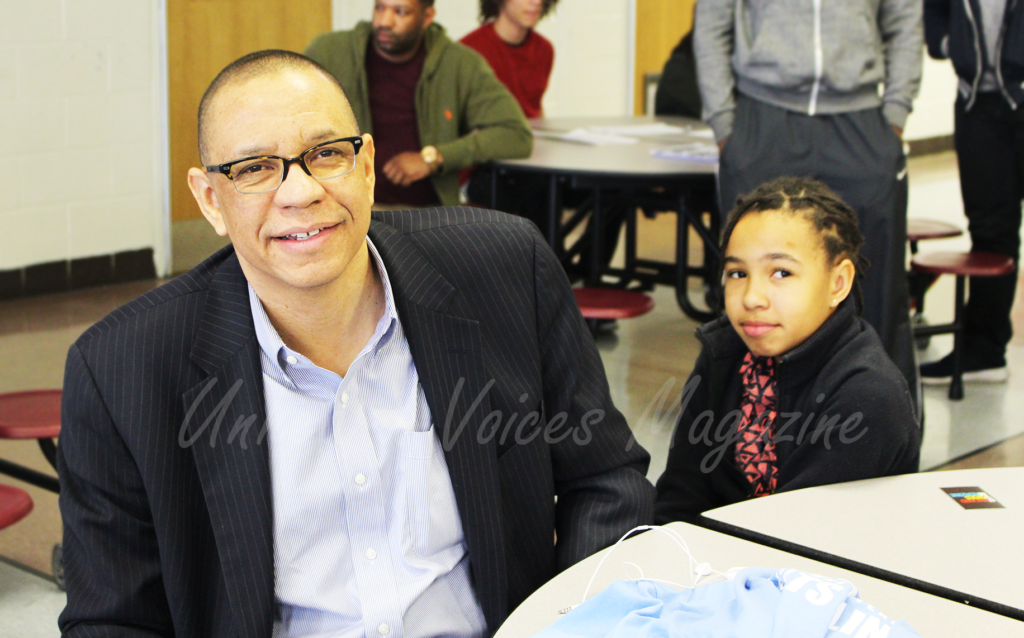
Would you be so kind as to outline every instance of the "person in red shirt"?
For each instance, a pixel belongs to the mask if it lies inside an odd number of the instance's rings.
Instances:
[[[480,18],[484,25],[462,38],[461,43],[477,51],[487,60],[498,78],[513,93],[528,119],[542,116],[542,98],[547,88],[554,61],[554,49],[550,41],[534,31],[533,27],[554,8],[558,0],[480,0]]]
[[[555,7],[559,0],[480,0],[480,19],[483,25],[466,36],[459,42],[483,55],[499,79],[514,96],[528,119],[543,116],[542,99],[548,85],[554,61],[554,49],[550,41],[534,31],[534,26]],[[526,217],[542,227],[548,206],[546,195],[546,182],[540,183],[537,176],[525,175],[499,176],[495,208],[502,211]],[[466,191],[469,202],[486,203],[491,201],[491,184],[489,171],[470,173]]]

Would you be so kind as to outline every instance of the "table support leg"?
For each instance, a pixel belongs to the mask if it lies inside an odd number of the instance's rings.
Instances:
[[[561,208],[559,200],[558,177],[556,174],[551,174],[549,181],[548,204],[548,243],[555,252],[556,256],[560,256],[559,228],[561,221]]]
[[[633,192],[629,192],[625,198],[626,206],[626,229],[625,262],[625,271],[619,282],[622,287],[628,287],[631,282],[636,278],[637,246],[637,208],[633,203],[635,200]]]
[[[57,478],[50,476],[29,468],[1,459],[0,460],[0,474],[5,474],[12,477],[30,484],[55,493],[59,493],[59,482]]]
[[[697,321],[706,322],[715,318],[713,313],[700,310],[693,305],[688,296],[689,234],[690,218],[685,193],[680,193],[678,198],[676,248],[676,294],[677,302],[684,314]],[[703,226],[698,221],[695,226],[700,226],[698,232],[704,238]],[[705,251],[712,250],[705,238]]]
[[[956,291],[955,302],[953,364],[952,378],[948,395],[951,400],[962,400],[964,395],[962,376],[962,357],[964,322],[963,317],[963,312],[965,293],[965,276],[959,274],[956,279]]]
[[[53,468],[56,470],[56,442],[52,439],[38,439],[39,446],[44,456]]]
[[[592,230],[591,235],[591,249],[589,274],[587,285],[591,287],[595,287],[599,286],[601,281],[602,259],[602,248],[601,189],[597,186],[594,190],[594,203],[591,221]]]
[[[495,164],[491,164],[490,169],[490,183],[491,187],[490,192],[490,208],[495,211],[497,207],[497,192],[498,184],[497,186],[498,168]]]

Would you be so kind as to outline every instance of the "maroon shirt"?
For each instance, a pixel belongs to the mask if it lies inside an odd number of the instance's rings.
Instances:
[[[407,151],[420,152],[421,147],[415,103],[416,88],[425,62],[426,52],[422,44],[413,59],[400,63],[390,62],[378,53],[370,40],[366,61],[370,108],[373,125],[373,135],[376,152],[375,161],[376,180],[375,201],[386,204],[407,204],[413,206],[424,206],[440,204],[440,200],[429,177],[416,182],[407,187],[402,187],[391,182],[384,174],[383,167],[392,157]]]
[[[542,116],[542,98],[548,86],[554,59],[554,48],[548,40],[531,29],[522,43],[518,45],[511,45],[503,41],[494,29],[494,23],[490,22],[465,36],[461,43],[479,52],[488,62],[501,82],[507,87],[517,100],[528,119]]]

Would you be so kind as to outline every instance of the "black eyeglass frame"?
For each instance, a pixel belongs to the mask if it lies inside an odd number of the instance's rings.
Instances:
[[[297,163],[307,175],[319,181],[340,177],[351,172],[357,164],[357,158],[364,142],[362,136],[351,136],[322,142],[310,147],[294,158],[287,158],[272,155],[252,156],[217,165],[204,166],[207,173],[217,173],[222,174],[230,180],[234,182],[231,172],[233,166],[240,163],[254,160],[277,159],[283,162],[282,178],[278,185],[272,189],[255,193],[241,193],[245,194],[259,194],[276,190],[287,178],[290,166]],[[312,151],[318,148],[340,142],[352,142],[354,150],[354,159],[352,168],[344,173],[327,178],[318,178],[312,174],[305,162],[305,157]]]

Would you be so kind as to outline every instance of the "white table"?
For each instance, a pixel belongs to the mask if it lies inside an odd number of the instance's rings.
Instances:
[[[529,173],[547,176],[549,209],[545,232],[552,247],[560,258],[564,256],[562,238],[583,219],[581,212],[563,228],[561,224],[561,186],[591,191],[598,223],[591,224],[587,240],[592,246],[602,246],[600,216],[601,205],[609,190],[633,192],[632,201],[640,205],[651,199],[657,199],[657,210],[674,210],[679,214],[676,259],[674,265],[636,258],[635,215],[627,215],[626,268],[603,270],[598,250],[591,250],[588,285],[599,285],[602,273],[620,276],[623,287],[632,281],[675,285],[679,305],[685,314],[699,321],[708,321],[713,315],[692,305],[687,296],[687,278],[699,277],[706,283],[713,283],[717,275],[717,263],[719,219],[714,214],[710,228],[701,221],[700,214],[688,205],[697,193],[714,204],[716,188],[717,163],[662,159],[651,156],[652,150],[690,142],[714,144],[713,139],[697,132],[711,130],[698,120],[679,117],[626,116],[622,117],[542,118],[529,121],[533,130],[542,133],[565,133],[578,128],[639,125],[661,123],[684,128],[684,133],[665,136],[638,137],[636,144],[595,146],[535,136],[533,154],[527,159],[497,161],[490,164],[492,180],[490,207],[495,207],[499,173]],[[705,244],[705,260],[702,266],[688,266],[688,227],[693,227]]]
[[[762,566],[799,569],[819,575],[849,580],[858,587],[861,597],[891,618],[906,620],[924,638],[958,638],[975,637],[996,638],[1024,636],[1024,623],[916,591],[684,523],[674,523],[669,526],[683,536],[695,558],[723,572],[732,567]],[[515,610],[497,632],[495,638],[527,638],[561,618],[558,609],[580,603],[585,588],[605,550],[572,567],[544,585]],[[622,563],[627,560],[641,566],[646,577],[663,579],[684,584],[689,583],[686,555],[666,536],[658,532],[649,532],[623,543],[605,563],[595,581],[589,596],[596,594],[616,579],[624,578]]]
[[[705,512],[703,517],[863,564],[867,569],[837,561],[842,566],[875,576],[887,577],[877,570],[924,582],[916,584],[899,577],[895,581],[930,592],[935,586],[961,592],[976,605],[988,601],[1011,608],[1002,612],[1024,620],[1024,468],[996,468],[924,473],[868,480],[786,492]],[[964,509],[940,488],[978,486],[1004,505],[1004,509]],[[788,551],[801,551],[783,544],[779,546]]]
[[[652,150],[689,142],[715,143],[701,132],[711,129],[697,119],[669,116],[622,116],[609,117],[541,118],[530,120],[531,130],[542,133],[567,133],[577,128],[624,126],[662,123],[687,129],[680,135],[637,137],[637,144],[595,146],[535,136],[533,153],[529,158],[516,160],[500,160],[497,165],[507,167],[515,167],[522,170],[575,177],[587,176],[607,179],[662,178],[673,180],[698,176],[715,176],[718,162],[701,162],[656,158],[651,155]]]

